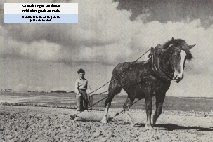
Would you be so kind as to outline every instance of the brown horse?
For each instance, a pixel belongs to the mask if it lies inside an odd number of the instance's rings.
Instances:
[[[146,128],[152,128],[151,122],[152,106],[152,96],[155,96],[156,100],[156,109],[155,114],[153,117],[153,124],[155,124],[159,116],[162,112],[162,106],[164,101],[165,95],[170,86],[172,80],[175,80],[177,82],[181,81],[183,77],[183,72],[185,64],[186,59],[190,60],[192,57],[190,49],[196,45],[188,45],[184,40],[171,38],[171,40],[162,45],[158,45],[156,48],[151,48],[150,57],[149,61],[143,62],[130,62],[120,63],[113,69],[112,76],[108,90],[108,96],[105,102],[105,113],[103,119],[100,121],[103,123],[107,123],[107,117],[109,108],[110,108],[113,97],[117,94],[123,89],[125,90],[128,96],[123,108],[127,111],[135,99],[136,98],[140,99],[145,98],[147,121],[145,125]]]

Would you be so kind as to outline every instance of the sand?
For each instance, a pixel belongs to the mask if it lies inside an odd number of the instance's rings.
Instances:
[[[0,106],[0,142],[50,142],[69,142],[73,141],[78,142],[124,142],[169,142],[173,141],[180,142],[213,142],[213,117],[209,114],[198,114],[187,112],[167,111],[162,114],[157,122],[157,125],[153,129],[149,130],[145,129],[144,124],[146,118],[144,111],[138,110],[131,110],[130,113],[136,124],[133,128],[128,119],[127,115],[123,114],[116,117],[106,124],[99,123],[104,111],[98,111],[94,110],[89,112],[84,112],[79,115],[84,121],[74,121],[71,116],[75,115],[75,110],[69,109],[22,106]],[[111,109],[110,116],[113,116],[122,109]]]

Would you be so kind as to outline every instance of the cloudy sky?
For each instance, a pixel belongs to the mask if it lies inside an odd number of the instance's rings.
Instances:
[[[11,88],[15,90],[54,90],[58,89],[73,90],[74,82],[77,77],[76,71],[79,67],[86,69],[86,76],[93,90],[109,80],[110,80],[113,67],[120,62],[129,61],[133,61],[152,46],[168,41],[172,37],[184,39],[190,44],[197,44],[192,51],[194,59],[186,64],[185,77],[179,84],[173,83],[167,94],[171,96],[188,96],[213,97],[213,39],[213,0],[207,0],[172,0],[118,0],[114,1],[108,0],[65,0],[60,2],[79,2],[79,24],[3,24],[3,2],[17,2],[16,0],[0,0],[1,13],[0,17],[1,21],[0,28],[0,88]],[[59,2],[58,0],[39,0],[19,0],[18,2]]]

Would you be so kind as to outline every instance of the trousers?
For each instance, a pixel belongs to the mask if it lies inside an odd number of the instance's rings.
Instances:
[[[79,90],[80,95],[76,95],[77,107],[77,111],[81,111],[88,110],[88,106],[89,107],[91,108],[92,102],[91,103],[92,100],[92,97],[88,97],[87,92],[86,94],[86,90]],[[90,100],[91,100],[90,102],[89,100]]]

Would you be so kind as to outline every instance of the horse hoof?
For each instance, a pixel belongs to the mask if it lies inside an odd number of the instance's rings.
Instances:
[[[156,124],[157,120],[158,117],[154,115],[153,118],[153,124]]]
[[[107,119],[105,118],[104,118],[99,122],[106,124],[107,123]]]
[[[133,127],[135,126],[135,123],[132,121],[130,121],[130,126]]]
[[[132,126],[130,127],[135,127],[135,124],[133,123],[129,124]]]
[[[146,130],[150,130],[153,129],[153,128],[151,124],[145,124],[145,128]]]
[[[78,121],[82,119],[81,118],[77,116],[74,118],[74,121]]]

